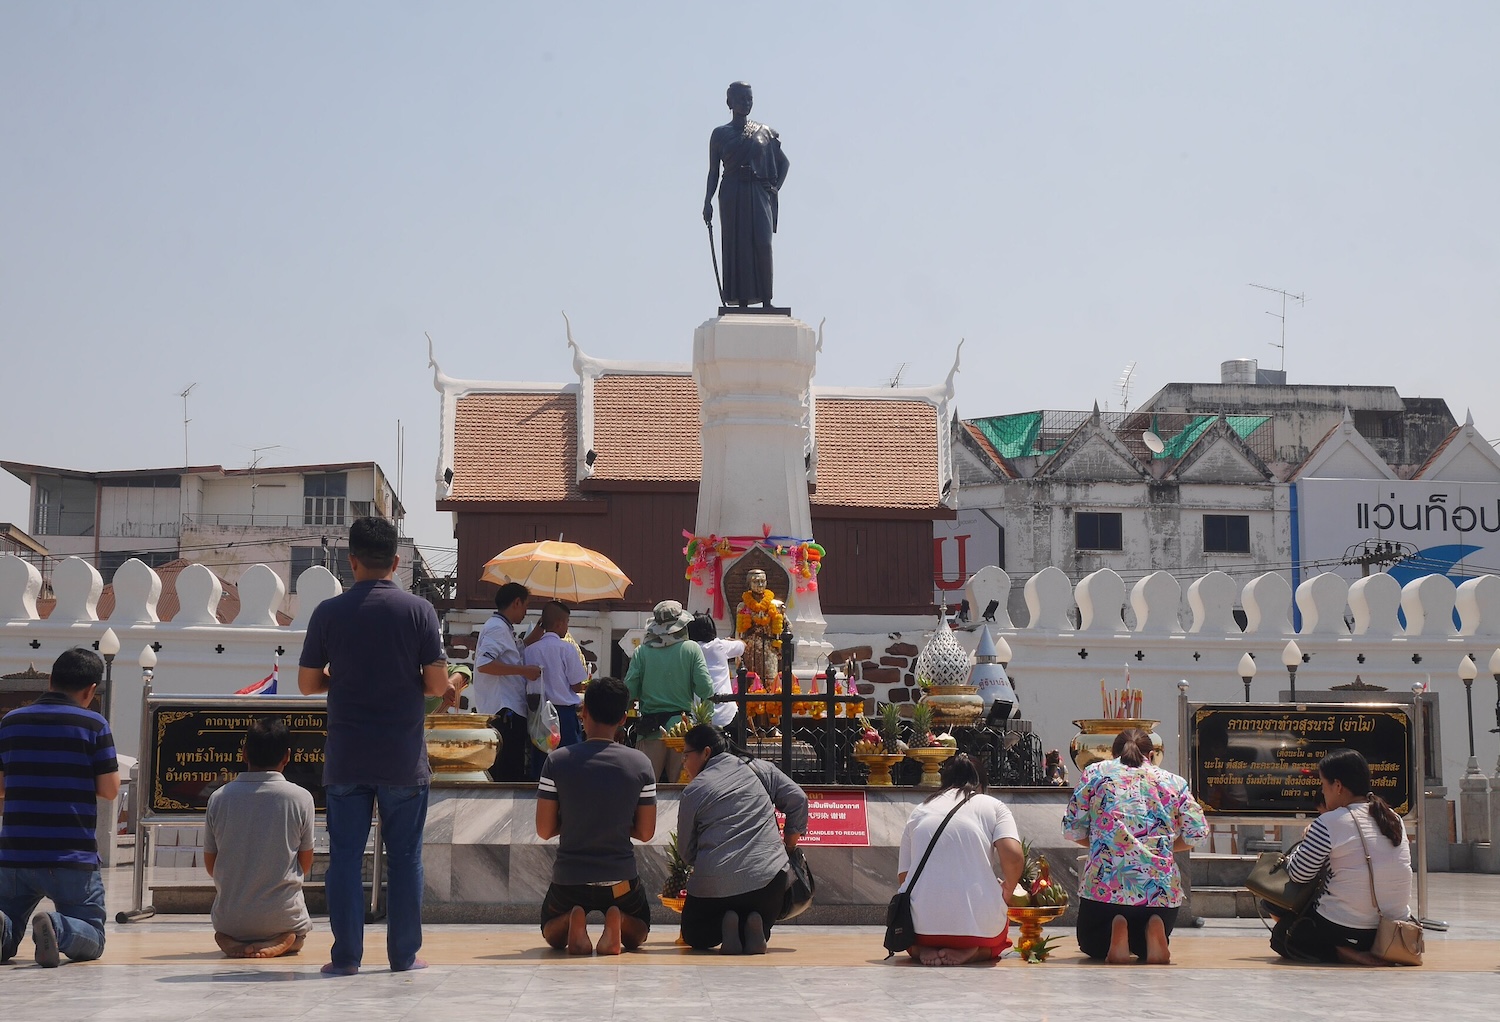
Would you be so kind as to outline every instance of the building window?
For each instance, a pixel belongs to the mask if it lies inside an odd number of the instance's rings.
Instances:
[[[304,525],[329,525],[338,526],[346,524],[347,475],[343,473],[304,476]]]
[[[1082,550],[1122,550],[1122,515],[1118,513],[1079,512],[1075,513],[1075,546]]]
[[[1250,553],[1249,515],[1203,515],[1203,550],[1208,553]]]
[[[303,572],[314,566],[325,566],[335,575],[346,589],[352,587],[355,582],[348,560],[347,546],[333,545],[326,547],[318,546],[293,546],[290,551],[291,556],[290,571],[291,591],[296,594],[298,580]]]

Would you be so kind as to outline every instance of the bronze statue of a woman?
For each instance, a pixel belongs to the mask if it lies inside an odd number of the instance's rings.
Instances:
[[[773,129],[747,119],[753,105],[752,87],[743,81],[729,85],[725,100],[733,115],[730,122],[715,129],[710,138],[710,166],[703,212],[705,223],[712,225],[713,214],[712,199],[717,186],[721,224],[723,269],[722,296],[725,305],[744,307],[756,302],[770,308],[772,296],[772,235],[777,229],[778,195],[790,165],[782,150],[779,136]]]

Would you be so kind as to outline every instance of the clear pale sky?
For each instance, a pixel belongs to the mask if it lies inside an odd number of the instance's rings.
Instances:
[[[1285,365],[1291,383],[1394,384],[1404,396],[1438,396],[1498,437],[1496,332],[1500,317],[1500,6],[1493,3],[888,4],[108,3],[6,0],[0,13],[0,225],[0,458],[88,469],[167,467],[183,463],[182,390],[191,382],[189,460],[243,468],[263,445],[266,465],[374,459],[395,473],[397,420],[405,423],[408,525],[441,571],[453,564],[447,517],[432,510],[438,415],[422,332],[432,333],[443,370],[460,378],[568,381],[562,310],[585,351],[606,358],[689,361],[692,331],[717,305],[701,209],[710,129],[726,120],[724,86],[739,78],[755,86],[755,118],[778,129],[791,162],[776,246],[776,299],[810,324],[827,317],[819,384],[868,385],[940,381],[965,337],[958,410],[966,418],[1039,408],[1121,407],[1120,370],[1137,361],[1132,405],[1168,381],[1216,381],[1221,360],[1248,356],[1277,369],[1280,302],[1250,282],[1307,293],[1287,314]],[[0,480],[0,519],[27,523],[24,487]]]

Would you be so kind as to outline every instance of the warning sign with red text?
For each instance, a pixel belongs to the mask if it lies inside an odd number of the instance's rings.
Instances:
[[[824,846],[851,846],[864,847],[869,845],[865,792],[856,790],[842,791],[808,791],[809,809],[808,831],[800,840],[799,845]],[[784,824],[784,817],[778,812],[778,824]]]

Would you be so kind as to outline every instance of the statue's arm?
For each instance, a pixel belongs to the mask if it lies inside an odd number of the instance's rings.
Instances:
[[[713,216],[712,201],[719,181],[722,152],[719,129],[715,129],[710,138],[710,166],[708,172],[706,194],[703,209],[703,218],[706,224],[712,224]]]
[[[774,151],[774,158],[777,175],[775,184],[778,191],[786,179],[789,168],[789,161],[782,148],[778,136]]]

